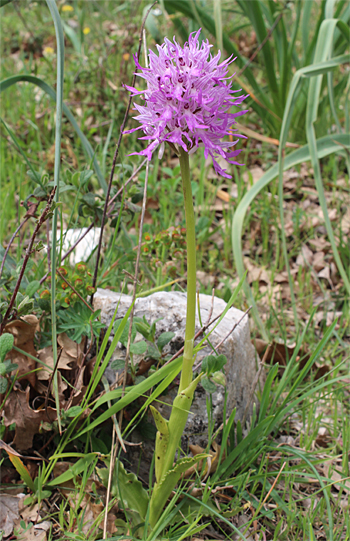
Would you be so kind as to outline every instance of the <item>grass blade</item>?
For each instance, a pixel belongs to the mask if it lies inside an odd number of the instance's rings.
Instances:
[[[317,155],[316,135],[314,125],[317,119],[322,80],[322,74],[320,74],[311,80],[309,86],[308,99],[306,117],[306,131],[312,165],[314,172],[315,182],[329,240],[331,244],[334,258],[339,272],[343,280],[349,295],[350,295],[350,281],[344,267],[338,250],[331,223],[329,218],[326,199],[322,179],[319,159]],[[316,45],[315,62],[320,63],[325,62],[331,51],[335,30],[338,23],[338,19],[327,19],[322,23]]]
[[[242,241],[242,234],[245,215],[251,203],[264,187],[265,187],[278,176],[278,163],[271,167],[245,195],[237,207],[233,217],[232,226],[232,245],[235,262],[238,274],[241,279],[244,275],[245,271],[243,260]],[[342,134],[331,136],[328,135],[317,140],[316,143],[318,157],[322,158],[338,151],[343,147],[350,148],[350,134]],[[287,155],[283,162],[283,170],[285,171],[303,162],[310,160],[310,154],[308,144]],[[264,339],[268,341],[268,335],[260,318],[252,291],[248,283],[244,282],[243,288],[249,304],[253,306],[252,313],[257,324]]]
[[[54,211],[52,225],[51,266],[51,270],[53,278],[51,282],[51,315],[52,337],[53,359],[54,366],[56,366],[57,360],[57,337],[56,304],[56,280],[55,280],[57,264],[57,256],[56,247],[57,239],[58,217],[59,184],[61,149],[62,115],[63,94],[64,72],[64,38],[63,31],[57,7],[54,0],[46,0],[54,22],[57,45],[57,87],[56,110],[55,150],[54,171],[54,185],[56,189],[55,197],[56,207]],[[53,384],[59,431],[62,432],[60,412],[60,403],[58,389],[58,372],[56,369],[53,379]]]
[[[96,158],[95,153],[86,137],[81,130],[68,106],[63,102],[63,111],[65,115],[69,120],[81,141],[83,147],[90,160],[92,160],[94,169],[100,185],[105,194],[107,190],[107,185]],[[55,103],[56,101],[56,92],[51,86],[38,77],[30,75],[20,75],[16,76],[10,77],[0,82],[0,93],[18,82],[28,82],[37,86],[43,90]]]

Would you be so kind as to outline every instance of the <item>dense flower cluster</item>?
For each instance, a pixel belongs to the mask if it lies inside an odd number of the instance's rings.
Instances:
[[[128,133],[141,129],[146,133],[141,139],[152,141],[148,147],[139,153],[151,159],[153,151],[161,144],[167,142],[180,146],[186,151],[192,153],[199,145],[205,148],[205,157],[212,156],[215,172],[227,178],[232,178],[218,165],[217,158],[219,154],[231,164],[242,165],[233,160],[241,151],[231,149],[239,141],[223,141],[224,137],[231,134],[236,138],[244,137],[231,130],[236,118],[247,111],[232,113],[228,112],[233,105],[240,105],[247,96],[232,96],[239,91],[231,89],[232,83],[227,75],[228,71],[228,64],[232,62],[231,58],[219,64],[221,53],[213,57],[209,54],[211,46],[208,41],[199,43],[200,30],[190,35],[183,48],[174,40],[174,44],[166,38],[161,46],[157,45],[158,56],[150,50],[148,68],[141,67],[137,59],[135,61],[137,68],[142,72],[137,74],[146,80],[147,88],[141,92],[132,87],[126,87],[134,96],[144,94],[145,106],[134,104],[140,114],[135,118],[142,124]]]

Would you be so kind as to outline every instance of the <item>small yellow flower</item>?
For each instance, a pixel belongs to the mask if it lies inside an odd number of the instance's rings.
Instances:
[[[50,55],[54,54],[54,49],[52,47],[48,46],[46,46],[43,50],[43,54],[46,55]]]
[[[130,57],[130,54],[128,53],[124,53],[123,56],[124,61],[128,61]]]
[[[66,4],[68,5],[63,5],[62,7],[62,11],[65,12],[70,12],[74,11],[74,8],[70,5]]]
[[[89,27],[84,27],[83,32],[84,36],[85,35],[89,34],[91,30],[90,29]]]

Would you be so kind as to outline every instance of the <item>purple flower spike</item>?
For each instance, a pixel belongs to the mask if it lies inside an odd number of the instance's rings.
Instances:
[[[235,118],[247,112],[246,110],[233,113],[228,112],[233,105],[240,105],[247,96],[232,96],[241,90],[231,90],[232,83],[227,75],[229,64],[235,60],[231,57],[219,64],[221,53],[213,57],[210,53],[211,44],[207,41],[199,45],[198,39],[201,29],[190,35],[183,48],[174,40],[174,44],[166,38],[161,46],[157,45],[158,56],[150,49],[149,58],[149,68],[142,68],[135,57],[135,64],[142,72],[137,74],[146,80],[148,88],[142,92],[132,87],[126,87],[134,96],[144,94],[145,106],[134,104],[140,114],[134,118],[140,122],[140,127],[124,132],[129,133],[142,129],[145,134],[141,139],[151,141],[145,150],[134,154],[145,155],[150,160],[155,149],[166,142],[182,147],[186,152],[193,153],[198,146],[204,147],[205,158],[212,156],[215,172],[227,178],[232,178],[219,165],[215,159],[220,155],[231,164],[242,165],[233,159],[242,151],[231,149],[239,140],[231,142],[222,141],[227,134],[241,139],[246,136],[236,134],[232,127],[235,123]]]

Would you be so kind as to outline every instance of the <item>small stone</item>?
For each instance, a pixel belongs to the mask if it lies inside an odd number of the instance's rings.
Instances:
[[[227,363],[224,368],[226,379],[226,417],[236,408],[236,420],[242,420],[251,394],[253,382],[256,375],[259,358],[250,340],[249,319],[241,310],[231,307],[223,319],[212,332],[209,339],[214,349],[226,337],[225,341],[218,347],[218,353],[227,356]],[[145,317],[150,324],[159,319],[156,325],[156,340],[161,333],[170,331],[176,334],[167,347],[166,353],[175,354],[184,344],[186,316],[186,294],[179,292],[157,292],[147,297],[136,299],[134,317]],[[183,444],[194,443],[205,448],[208,441],[208,423],[207,400],[209,396],[199,383],[196,391],[182,441]],[[98,289],[94,297],[94,310],[101,309],[101,319],[106,325],[110,323],[118,304],[117,319],[124,317],[131,304],[131,296],[113,292],[108,290]],[[202,325],[206,324],[213,304],[211,319],[213,320],[222,313],[226,306],[226,302],[218,298],[200,294],[199,299]],[[216,429],[222,423],[225,401],[225,387],[219,386],[212,396],[213,411],[212,415]],[[176,395],[175,388],[160,398],[159,404],[154,404],[165,417],[169,417],[173,400]],[[204,357],[214,352],[207,342],[197,355],[194,367],[199,372],[200,364]],[[114,383],[116,375],[109,368],[106,375],[110,383]],[[249,407],[247,421],[254,403],[258,406],[255,396]],[[202,328],[196,315],[196,332]],[[206,331],[208,332],[214,327],[215,323]],[[118,357],[122,354],[119,348]],[[194,343],[199,342],[202,337]]]

